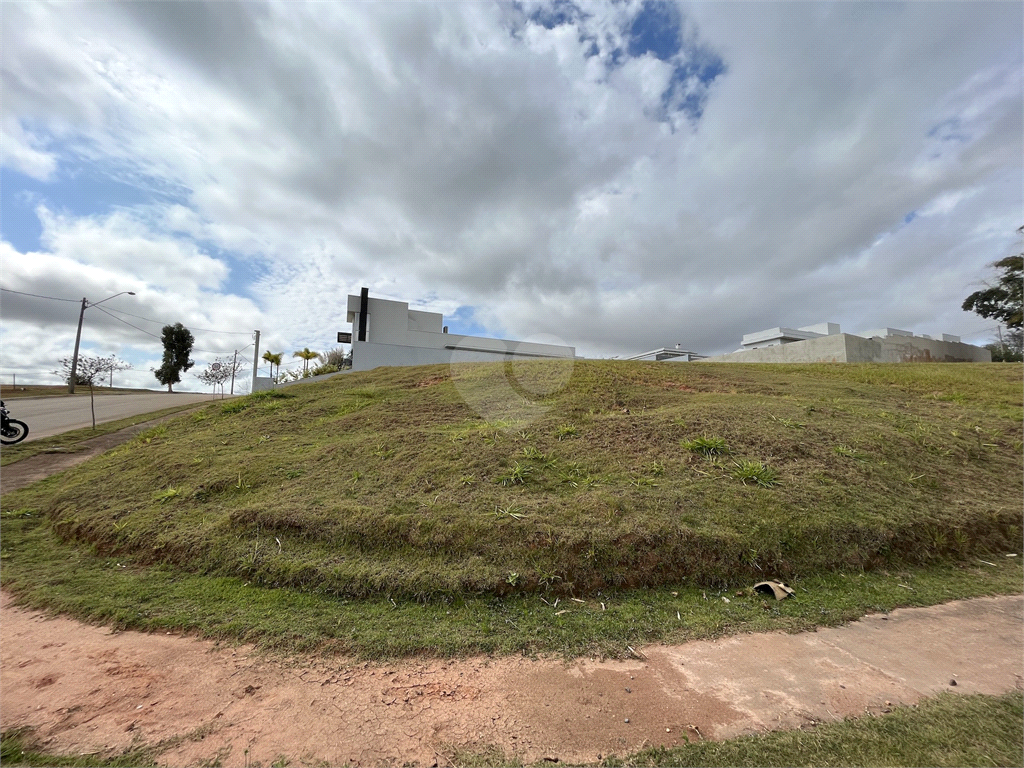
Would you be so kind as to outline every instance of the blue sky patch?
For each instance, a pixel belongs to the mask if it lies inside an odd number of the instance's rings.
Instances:
[[[582,14],[580,8],[568,0],[556,0],[551,5],[539,8],[529,15],[529,20],[551,30],[560,25],[575,23]]]
[[[635,17],[629,30],[630,38],[628,51],[631,56],[641,56],[647,53],[652,53],[660,60],[667,61],[679,53],[682,47],[681,36],[681,18],[676,6],[663,2],[645,2],[639,14]]]
[[[475,321],[475,308],[468,305],[462,305],[453,313],[444,316],[444,324],[449,326],[449,333],[476,336],[488,336],[489,332],[486,328]]]
[[[17,250],[22,253],[39,250],[42,227],[35,211],[36,206],[42,201],[44,188],[50,185],[6,168],[0,168],[0,189],[4,190],[0,198],[0,236]]]
[[[4,193],[0,198],[0,223],[3,238],[21,252],[39,251],[42,228],[36,212],[37,206],[41,204],[54,211],[77,217],[101,216],[109,214],[117,209],[157,203],[185,202],[181,197],[129,184],[99,173],[99,169],[86,169],[72,174],[60,169],[50,181],[41,181],[5,167],[0,169],[0,187]]]

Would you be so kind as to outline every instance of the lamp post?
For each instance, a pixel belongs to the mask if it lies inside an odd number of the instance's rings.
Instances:
[[[69,382],[69,394],[74,394],[80,343],[85,309],[89,306],[94,306],[121,295],[136,295],[131,291],[124,291],[108,297],[98,302],[88,302],[87,298],[83,297],[78,325],[75,345]]]

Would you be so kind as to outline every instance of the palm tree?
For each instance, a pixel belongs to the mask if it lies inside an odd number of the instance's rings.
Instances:
[[[307,373],[309,361],[317,358],[319,353],[312,351],[307,347],[302,350],[293,353],[293,357],[298,357],[304,359],[304,364],[303,377]]]
[[[274,378],[273,368],[275,364],[278,368],[278,373],[283,359],[283,353],[273,353],[268,350],[262,355],[262,359],[270,364],[271,368],[271,377]]]

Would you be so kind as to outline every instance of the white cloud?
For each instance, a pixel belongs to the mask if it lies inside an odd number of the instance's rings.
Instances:
[[[194,331],[197,359],[208,359],[247,344],[250,329],[258,327],[262,315],[252,300],[219,290],[229,270],[225,264],[200,252],[193,243],[148,230],[142,223],[118,211],[106,217],[78,218],[54,215],[41,207],[42,240],[48,250],[21,253],[8,243],[0,240],[0,261],[3,277],[2,328],[4,371],[21,373],[22,379],[48,381],[47,375],[60,357],[71,356],[83,296],[89,299],[84,322],[83,349],[99,355],[118,354],[139,367],[151,355],[160,351],[161,326],[179,321]],[[125,375],[151,385],[151,374],[136,373]],[[107,302],[107,298],[130,290],[135,296],[122,295]]]
[[[385,5],[181,3],[58,6],[4,4],[4,125],[26,126],[17,146],[44,152],[37,176],[51,155],[67,168],[86,162],[118,178],[159,184],[176,192],[178,202],[90,218],[44,213],[46,251],[68,271],[63,283],[135,280],[165,316],[170,304],[202,322],[260,323],[272,347],[330,346],[344,322],[345,295],[361,286],[407,301],[432,296],[435,309],[472,305],[492,332],[512,336],[554,332],[587,353],[627,353],[674,342],[704,352],[733,348],[744,331],[834,319],[849,327],[903,324],[930,333],[967,331],[978,322],[958,309],[970,283],[1011,247],[1021,208],[1021,7],[1003,3],[892,4],[720,3],[682,5],[684,58],[706,48],[722,57],[726,69],[709,87],[699,121],[663,101],[673,66],[652,56],[628,57],[627,29],[644,4],[589,4],[569,22],[549,30],[527,20],[537,6],[462,4]],[[242,261],[252,286],[224,288]],[[95,267],[112,280],[89,277],[83,267]]]
[[[45,181],[51,177],[57,165],[56,157],[51,153],[46,152],[35,147],[33,138],[26,134],[16,120],[5,119],[0,130],[0,163],[38,180]]]

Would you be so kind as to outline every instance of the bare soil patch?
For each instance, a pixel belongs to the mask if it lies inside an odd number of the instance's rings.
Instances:
[[[1022,688],[1022,596],[977,599],[870,616],[848,626],[795,635],[776,633],[639,649],[640,658],[630,661],[526,659],[522,657],[360,664],[341,658],[283,660],[185,637],[112,631],[14,607],[6,594],[0,603],[0,671],[3,677],[2,728],[30,727],[48,751],[59,753],[118,753],[131,746],[159,744],[159,762],[170,765],[196,765],[212,761],[268,765],[283,755],[294,763],[344,765],[448,765],[457,749],[477,753],[496,747],[527,762],[555,759],[579,764],[656,745],[672,746],[693,739],[720,739],[773,729],[805,727],[867,712],[878,713],[940,691],[997,694]]]

